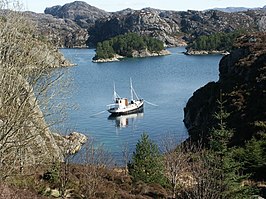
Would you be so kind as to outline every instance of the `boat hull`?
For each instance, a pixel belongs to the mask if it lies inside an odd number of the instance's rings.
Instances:
[[[119,110],[117,109],[108,109],[108,112],[111,113],[112,116],[129,115],[128,114],[143,112],[144,106],[144,102],[140,102],[142,103],[137,107],[131,109],[127,109],[127,108]]]

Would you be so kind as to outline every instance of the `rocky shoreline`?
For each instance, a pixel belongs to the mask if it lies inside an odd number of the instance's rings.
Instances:
[[[121,61],[119,60],[124,58],[126,57],[116,54],[115,55],[113,58],[103,59],[92,60],[92,62],[97,63],[101,63],[112,62]]]
[[[132,53],[131,57],[136,58],[152,57],[159,56],[163,56],[172,54],[167,50],[163,50],[159,52],[150,52],[149,50],[145,49],[146,50],[136,51],[136,50],[132,52]],[[113,62],[120,61],[122,59],[126,58],[126,57],[116,54],[113,58],[103,59],[92,60],[92,62],[97,63],[102,63]]]
[[[217,54],[226,55],[230,54],[229,52],[225,51],[211,50],[213,51],[200,50],[202,51],[193,50],[189,50],[187,51],[183,54],[188,55],[204,55]]]

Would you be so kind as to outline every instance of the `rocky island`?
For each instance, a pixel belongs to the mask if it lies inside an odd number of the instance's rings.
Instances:
[[[127,33],[129,34],[121,35],[117,36],[108,40],[101,42],[98,43],[96,49],[96,54],[94,58],[93,57],[93,62],[103,62],[118,61],[126,57],[147,57],[167,55],[171,53],[170,52],[164,49],[164,45],[162,41],[155,39],[151,37],[143,36],[141,36],[135,33]]]
[[[196,39],[190,42],[186,48],[187,51],[184,53],[187,55],[199,55],[216,54],[220,54],[227,55],[232,50],[233,46],[232,46],[235,39],[241,35],[244,35],[246,32],[242,30],[237,30],[229,33],[224,33],[222,32],[216,33],[209,35],[205,35],[197,37]]]

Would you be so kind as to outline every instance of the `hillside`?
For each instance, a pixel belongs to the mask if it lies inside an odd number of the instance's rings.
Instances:
[[[217,32],[230,32],[235,30],[244,29],[248,31],[266,31],[266,18],[265,9],[252,10],[241,12],[228,13],[215,10],[205,11],[194,11],[190,10],[181,12],[179,11],[169,11],[147,8],[140,10],[136,10],[128,9],[116,12],[110,13],[92,6],[82,1],[77,1],[61,6],[56,6],[45,9],[45,14],[32,14],[31,18],[37,22],[38,28],[43,35],[48,35],[51,40],[57,45],[65,47],[95,47],[97,42],[105,40],[115,36],[130,32],[134,32],[142,35],[151,36],[160,40],[169,46],[185,45],[188,42],[201,35],[208,35]]]
[[[266,103],[266,86],[266,34],[254,34],[253,35],[243,36],[234,44],[234,50],[228,55],[223,57],[219,65],[220,77],[218,82],[211,82],[194,92],[193,96],[189,100],[184,110],[184,121],[187,128],[192,139],[196,140],[201,138],[208,139],[208,132],[216,123],[213,116],[216,111],[217,113],[217,100],[222,92],[224,98],[226,111],[230,113],[230,115],[227,122],[229,127],[234,130],[234,135],[232,140],[232,144],[242,145],[253,136],[257,136],[261,133],[265,133]]]
[[[69,19],[75,22],[82,28],[88,28],[94,25],[96,20],[100,19],[101,18],[108,18],[111,14],[103,10],[99,9],[84,2],[80,1],[74,1],[76,2],[66,4],[62,6],[55,6],[48,8],[46,8],[44,12],[45,14],[49,14],[57,18],[65,19]]]

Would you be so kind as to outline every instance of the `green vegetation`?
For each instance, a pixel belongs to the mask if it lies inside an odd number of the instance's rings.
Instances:
[[[164,170],[163,166],[162,157],[159,152],[158,146],[150,140],[148,134],[144,133],[141,137],[136,146],[136,150],[133,154],[132,161],[133,162],[129,164],[128,169],[129,167],[129,172],[132,176],[134,181],[142,181],[148,183],[157,183],[163,185],[165,184]]]
[[[198,37],[198,38],[188,45],[187,49],[195,50],[199,51],[203,50],[210,51],[216,51],[214,50],[221,51],[230,51],[232,48],[233,43],[235,39],[239,36],[245,32],[243,31],[236,31],[229,33],[225,33],[221,32],[219,33],[215,33],[211,35],[207,36],[206,35]]]
[[[248,179],[249,175],[245,175],[241,174],[242,164],[234,158],[234,153],[235,149],[228,147],[229,142],[233,135],[233,129],[228,129],[225,120],[231,115],[225,111],[224,108],[225,101],[222,100],[222,93],[219,101],[218,99],[219,112],[215,113],[215,119],[219,120],[218,126],[211,131],[210,147],[210,151],[212,155],[210,156],[212,160],[216,165],[214,169],[216,169],[218,174],[217,183],[221,190],[220,194],[222,198],[230,199],[230,198],[234,199],[239,198],[239,199],[250,198],[254,191],[251,187],[247,186],[242,186],[243,181]]]
[[[152,52],[158,52],[164,49],[164,47],[163,42],[158,40],[151,37],[143,36],[139,36],[138,34],[134,33],[127,33],[129,34],[121,35],[117,36],[105,41],[101,42],[98,43],[96,49],[96,54],[94,58],[93,57],[94,60],[101,59],[113,58],[115,54],[118,54],[122,56],[128,57],[132,57],[132,54],[134,50],[139,51],[147,49]]]
[[[250,141],[248,141],[244,147],[240,147],[235,150],[235,155],[236,159],[240,162],[242,162],[243,166],[242,169],[243,169],[245,173],[250,174],[253,179],[258,180],[265,180],[266,172],[266,161],[265,163],[266,157],[266,138],[265,134],[261,134],[257,136],[255,137],[257,138],[253,137]]]

